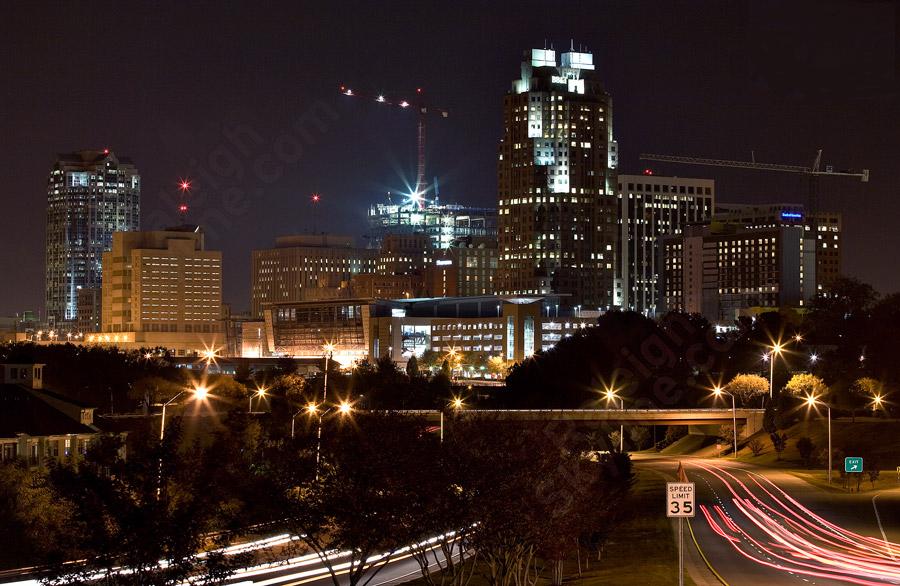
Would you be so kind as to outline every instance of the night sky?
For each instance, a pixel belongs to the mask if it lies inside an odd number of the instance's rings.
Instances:
[[[363,236],[366,206],[413,182],[415,171],[415,115],[339,94],[338,85],[401,96],[423,87],[431,102],[452,112],[429,125],[428,177],[438,176],[443,201],[496,205],[496,151],[501,129],[501,99],[518,73],[522,52],[529,47],[587,45],[614,101],[614,127],[624,172],[640,172],[639,152],[749,159],[752,149],[760,161],[807,165],[821,146],[825,162],[840,168],[871,168],[869,185],[846,179],[822,179],[820,208],[844,212],[844,272],[872,283],[883,293],[900,290],[897,176],[900,172],[900,112],[897,89],[897,16],[894,2],[636,1],[503,3],[427,2],[155,3],[7,3],[0,27],[0,275],[0,315],[43,308],[46,179],[57,152],[104,147],[135,160],[142,176],[142,228],[156,229],[176,222],[177,179],[190,176],[196,188],[189,220],[205,225],[208,247],[224,251],[225,299],[240,311],[248,306],[250,249],[271,246],[276,236],[316,230]],[[801,176],[655,164],[658,173],[715,178],[721,202],[806,201]],[[318,214],[311,214],[310,193],[323,194]]]

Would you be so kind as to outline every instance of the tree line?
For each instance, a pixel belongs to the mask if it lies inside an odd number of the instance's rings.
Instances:
[[[387,412],[325,416],[320,444],[314,424],[292,437],[268,428],[273,421],[233,409],[215,431],[198,438],[185,432],[185,420],[173,417],[161,442],[154,426],[133,433],[129,455],[122,459],[112,436],[92,447],[84,458],[52,464],[47,470],[30,473],[20,463],[0,466],[0,491],[6,495],[0,516],[17,538],[13,547],[22,562],[48,564],[42,580],[48,584],[176,584],[189,578],[196,583],[219,584],[238,568],[266,561],[265,553],[225,554],[221,548],[243,534],[287,532],[300,538],[277,551],[279,558],[316,553],[337,586],[343,577],[339,565],[352,561],[347,579],[352,586],[367,584],[408,546],[427,583],[463,586],[476,573],[493,586],[534,585],[540,575],[561,584],[563,560],[573,556],[598,555],[618,517],[632,480],[630,458],[613,450],[599,450],[583,432],[566,424],[516,424],[458,415],[447,418],[442,441],[426,421]],[[334,557],[336,551],[349,552],[347,557]]]

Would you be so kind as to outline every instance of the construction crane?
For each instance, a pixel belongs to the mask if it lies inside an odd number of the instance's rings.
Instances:
[[[639,158],[643,160],[723,167],[763,170],[799,173],[811,176],[832,176],[855,177],[860,178],[862,182],[869,182],[869,169],[864,169],[859,172],[850,170],[836,171],[829,165],[822,171],[821,164],[822,149],[819,149],[812,166],[808,167],[803,166],[767,163],[761,163],[754,161],[740,161],[680,156],[652,154],[641,154]]]
[[[851,170],[845,170],[835,171],[832,165],[826,165],[823,171],[821,167],[822,148],[818,150],[812,165],[808,167],[804,166],[757,162],[754,154],[751,161],[741,161],[670,155],[650,154],[642,154],[638,157],[642,160],[745,169],[782,172],[795,173],[801,174],[809,178],[809,190],[808,213],[811,222],[815,223],[818,209],[818,178],[823,176],[832,177],[853,177],[858,178],[863,182],[869,182],[869,169],[863,169],[859,171]]]
[[[414,190],[410,197],[418,205],[419,209],[423,209],[425,205],[425,194],[426,190],[425,171],[426,117],[430,114],[436,114],[446,119],[449,114],[447,109],[428,104],[424,101],[422,88],[416,88],[415,99],[410,100],[401,98],[395,99],[389,98],[382,94],[375,94],[371,95],[358,92],[342,84],[340,91],[343,95],[368,99],[382,104],[403,109],[410,109],[415,108],[418,112],[417,137],[417,176]]]

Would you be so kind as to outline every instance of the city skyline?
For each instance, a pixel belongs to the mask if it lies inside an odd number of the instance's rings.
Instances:
[[[562,11],[552,30],[522,14],[507,18],[498,7],[486,10],[480,25],[459,28],[460,22],[431,23],[421,32],[409,25],[402,41],[392,31],[423,19],[426,7],[398,14],[395,22],[373,31],[364,25],[365,6],[344,20],[324,7],[283,14],[284,25],[262,16],[246,25],[265,39],[260,47],[246,48],[238,42],[232,13],[224,24],[189,7],[143,19],[140,10],[125,17],[130,41],[102,26],[114,13],[64,19],[92,32],[107,31],[108,37],[86,35],[71,51],[91,54],[97,63],[91,74],[64,73],[72,90],[65,96],[45,92],[45,78],[35,72],[52,70],[72,33],[58,29],[51,43],[28,38],[34,10],[17,6],[10,67],[20,91],[4,98],[9,115],[3,124],[6,166],[0,196],[10,209],[3,224],[6,245],[0,264],[5,273],[17,270],[19,286],[0,293],[0,314],[37,309],[43,296],[43,182],[55,152],[107,147],[133,157],[143,177],[143,230],[157,229],[177,223],[177,180],[187,175],[195,185],[189,220],[205,225],[211,247],[224,251],[225,299],[238,310],[248,307],[250,250],[268,246],[274,237],[310,232],[310,193],[321,192],[320,228],[339,235],[364,222],[367,206],[413,183],[415,175],[415,117],[341,99],[339,83],[403,92],[421,85],[432,100],[448,108],[452,115],[429,126],[428,175],[440,177],[442,201],[496,206],[496,155],[502,124],[502,97],[525,48],[552,44],[562,52],[573,42],[588,47],[614,100],[621,172],[640,173],[639,152],[652,151],[749,159],[751,148],[759,161],[805,163],[822,146],[829,165],[872,168],[872,182],[865,187],[850,181],[823,182],[820,208],[844,213],[847,274],[873,282],[883,293],[898,289],[898,275],[881,267],[878,250],[895,242],[890,226],[897,204],[890,196],[889,162],[896,152],[896,98],[892,62],[879,56],[892,37],[877,24],[894,16],[875,5],[856,8],[851,15],[868,23],[865,34],[847,31],[836,40],[827,36],[850,10],[833,7],[809,17],[797,8],[779,14],[782,22],[808,32],[800,52],[787,53],[788,36],[765,22],[765,8],[721,7],[701,3],[687,10],[655,5],[652,13],[615,3],[596,29],[583,23],[587,10]],[[804,189],[798,177],[653,165],[660,174],[714,178],[722,202],[803,201]],[[342,25],[331,46],[307,47],[299,34],[289,42],[276,33],[301,20],[305,27]],[[679,24],[684,44],[661,40],[669,51],[643,47],[629,36],[668,23]],[[426,33],[443,40],[413,64],[399,48],[422,42]],[[200,34],[215,34],[219,44],[199,52],[182,52]],[[152,71],[141,93],[127,71],[130,61]],[[101,70],[122,73],[130,82],[113,87],[99,82]],[[384,50],[362,59],[353,48],[364,41]],[[714,28],[732,34],[714,45],[700,33]],[[314,64],[298,70],[296,55],[315,53]],[[32,132],[36,115],[48,117],[48,131]],[[30,57],[27,71],[15,60],[27,52]],[[136,42],[153,37],[155,53]],[[750,123],[747,115],[765,116],[766,124]],[[764,44],[753,35],[763,30],[769,36]],[[701,125],[706,116],[716,117],[717,125]],[[111,112],[111,99],[128,106]],[[485,27],[502,34],[484,39]],[[107,43],[120,49],[107,53],[99,50]],[[828,81],[839,70],[845,81]],[[655,87],[669,88],[662,99]]]

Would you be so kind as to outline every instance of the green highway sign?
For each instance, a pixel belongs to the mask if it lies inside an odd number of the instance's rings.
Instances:
[[[845,457],[845,473],[859,473],[863,472],[863,457]]]

